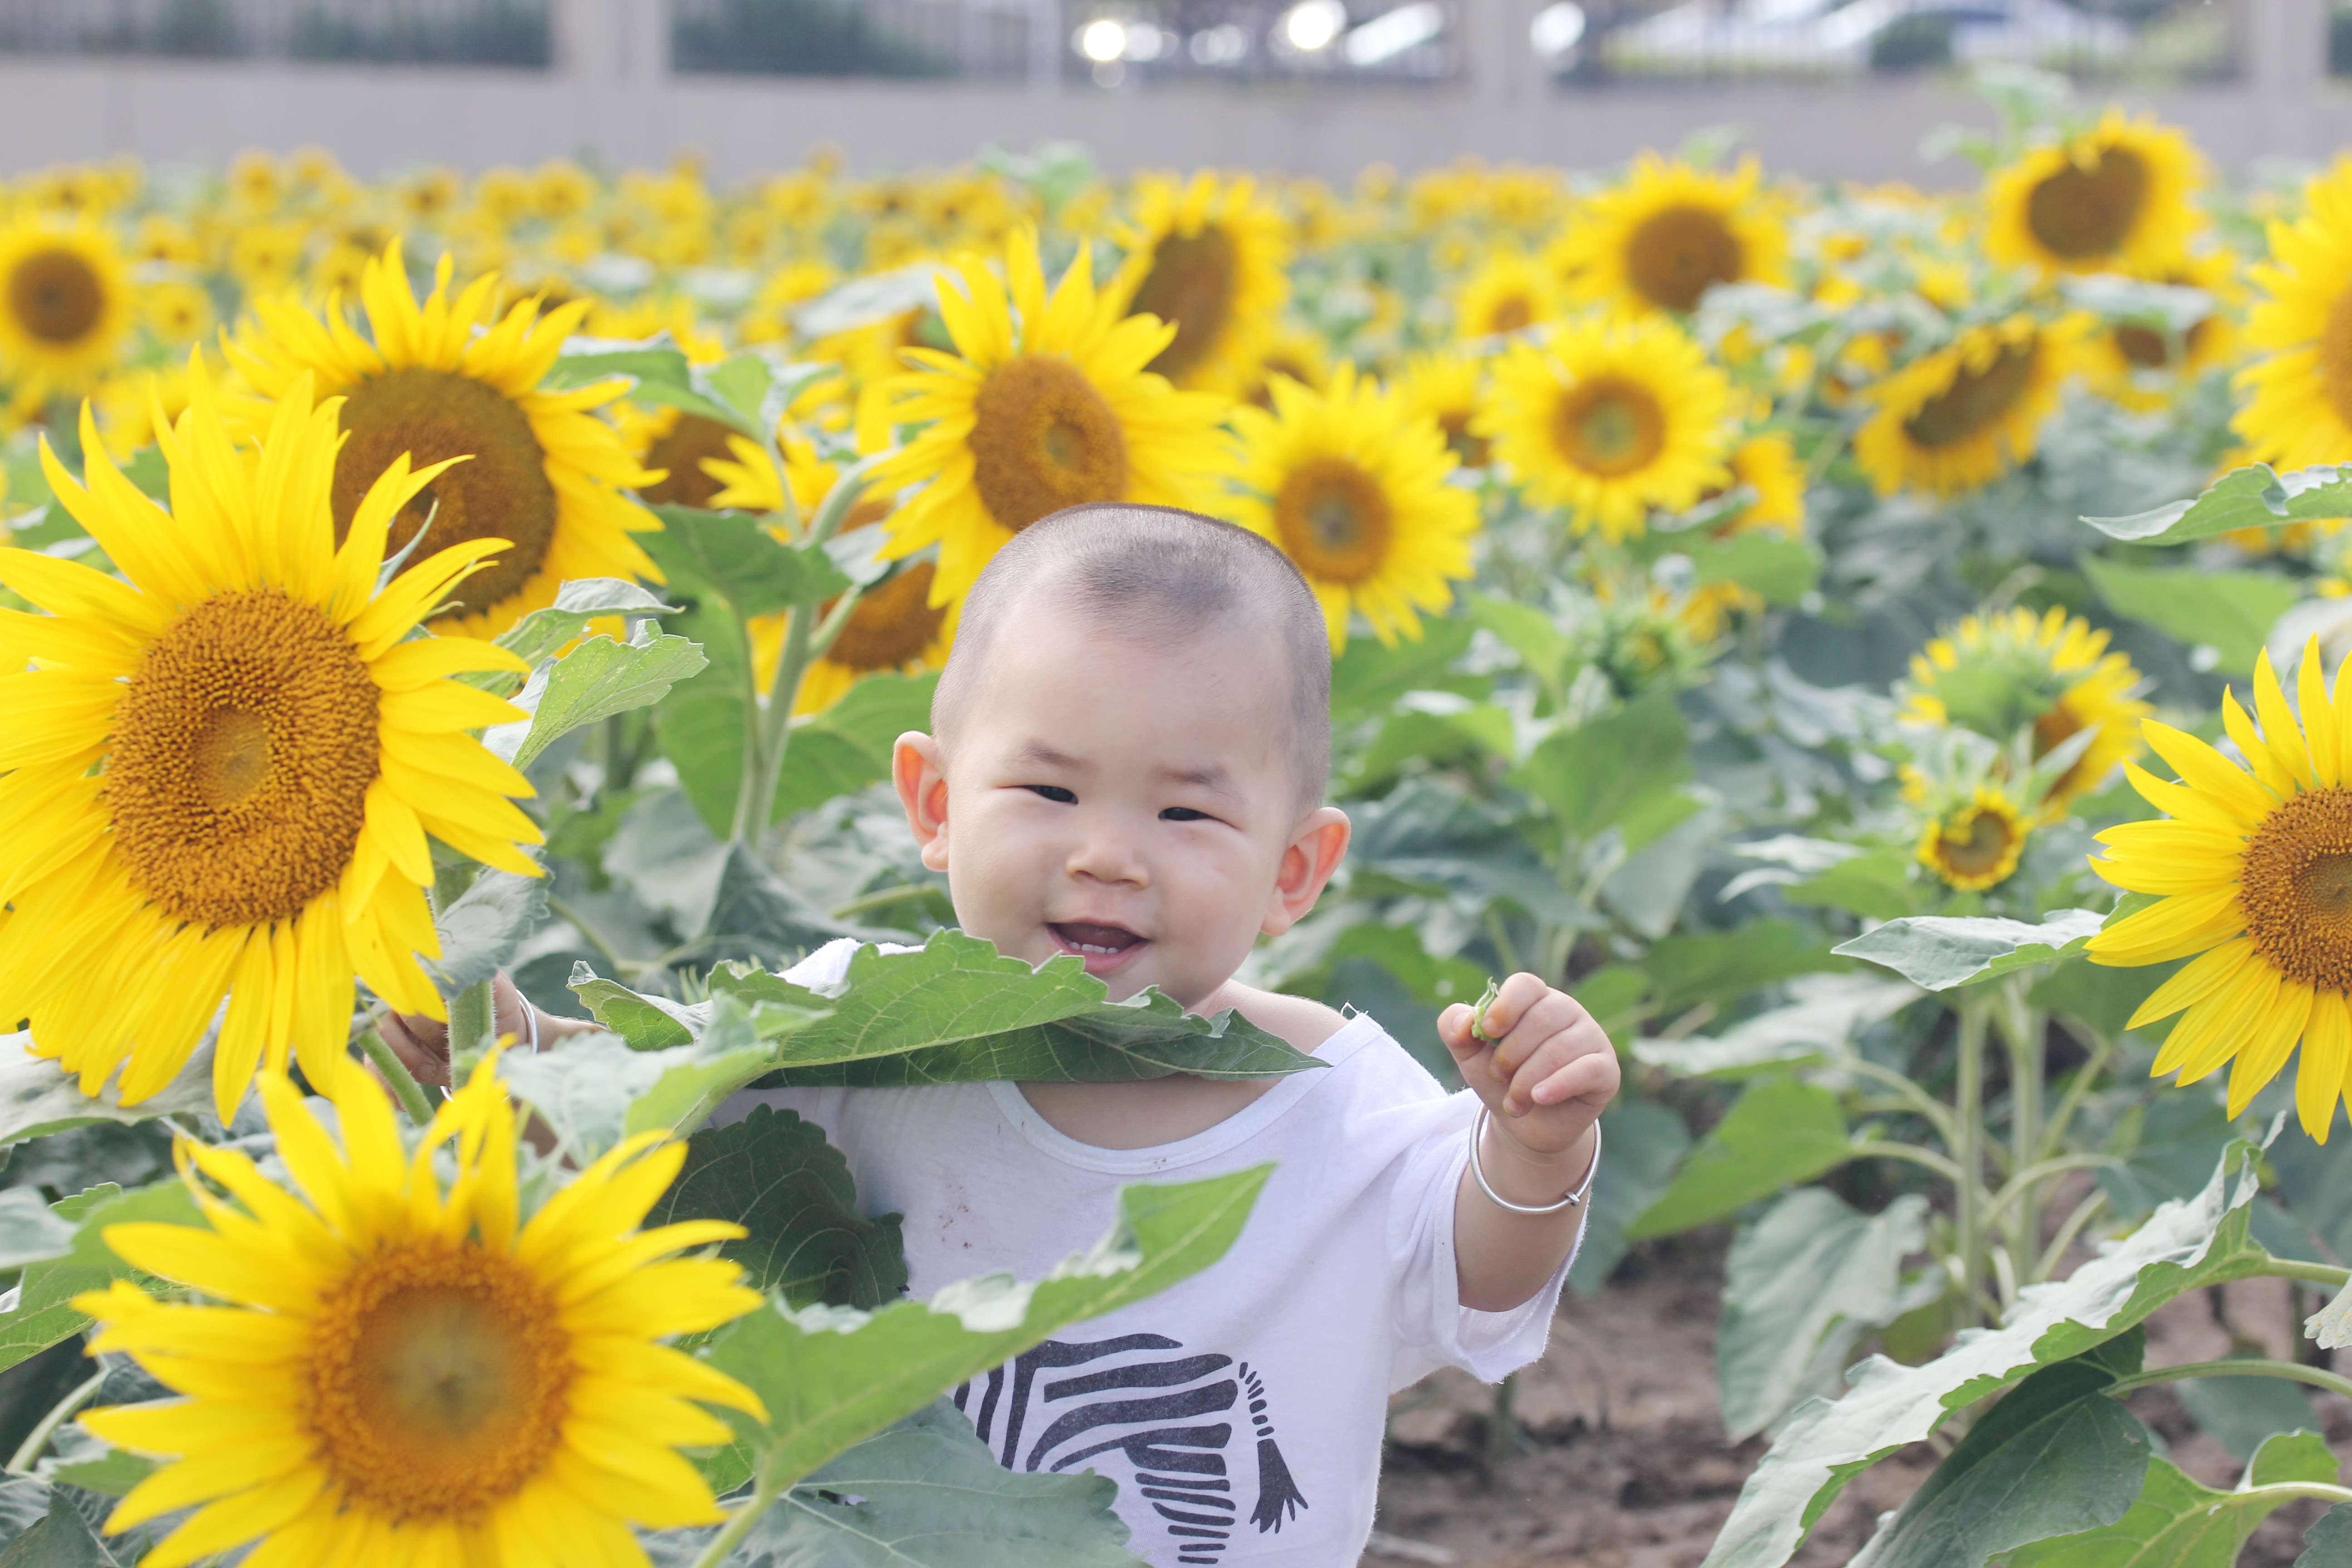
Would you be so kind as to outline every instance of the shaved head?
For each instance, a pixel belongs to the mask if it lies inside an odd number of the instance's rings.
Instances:
[[[1321,609],[1297,567],[1272,544],[1245,529],[1174,508],[1096,502],[1055,512],[1021,531],[991,560],[965,600],[953,647],[935,691],[931,729],[943,749],[952,751],[960,721],[983,686],[991,647],[1000,636],[1017,635],[1018,611],[1077,616],[1109,637],[1171,648],[1208,637],[1251,644],[1287,666],[1287,746],[1302,812],[1320,804],[1329,768],[1330,641]]]

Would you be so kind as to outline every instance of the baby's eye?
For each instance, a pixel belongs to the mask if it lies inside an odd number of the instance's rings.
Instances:
[[[1034,784],[1024,787],[1045,799],[1058,804],[1074,805],[1078,801],[1074,792],[1061,786]]]
[[[1159,814],[1160,821],[1191,822],[1211,820],[1209,814],[1189,807],[1173,806],[1164,809]]]

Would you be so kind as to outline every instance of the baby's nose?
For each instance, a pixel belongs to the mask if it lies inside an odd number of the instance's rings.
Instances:
[[[1148,884],[1149,875],[1145,861],[1127,838],[1116,833],[1099,832],[1085,836],[1074,848],[1067,866],[1070,875],[1103,882],[1113,882],[1140,887]]]

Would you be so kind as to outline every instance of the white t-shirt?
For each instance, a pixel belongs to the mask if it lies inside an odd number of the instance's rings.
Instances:
[[[925,1299],[954,1280],[1003,1269],[1030,1279],[1097,1243],[1111,1226],[1119,1186],[1198,1180],[1271,1162],[1276,1165],[1235,1244],[1217,1264],[1139,1303],[1079,1325],[953,1393],[957,1403],[1006,1467],[1037,1472],[1096,1470],[1115,1479],[1132,1549],[1156,1564],[1354,1565],[1371,1529],[1388,1394],[1447,1364],[1494,1382],[1543,1353],[1566,1265],[1533,1300],[1509,1313],[1483,1313],[1460,1305],[1453,1248],[1455,1194],[1477,1102],[1466,1091],[1451,1096],[1369,1016],[1357,1014],[1314,1053],[1329,1066],[1287,1077],[1228,1121],[1178,1142],[1130,1151],[1090,1147],[1055,1131],[1006,1081],[889,1089],[746,1091],[729,1100],[714,1120],[723,1125],[766,1103],[816,1122],[845,1157],[868,1213],[900,1213],[912,1295]],[[833,984],[844,974],[855,944],[843,940],[814,953],[787,975],[801,984]]]

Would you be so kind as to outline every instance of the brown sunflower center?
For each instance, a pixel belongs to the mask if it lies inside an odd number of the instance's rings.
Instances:
[[[946,609],[929,603],[936,568],[928,561],[916,563],[863,595],[826,656],[834,663],[861,674],[898,668],[920,658],[935,640],[945,619]]]
[[[1513,294],[1496,300],[1489,310],[1484,330],[1486,334],[1499,334],[1517,331],[1530,325],[1535,320],[1535,308],[1531,300],[1524,294]]]
[[[2293,982],[2333,991],[2352,990],[2352,789],[2330,787],[2302,792],[2274,809],[2250,837],[2242,865],[2239,901],[2249,936],[2270,965]]]
[[[1740,242],[1719,214],[1698,206],[1678,205],[1662,209],[1640,224],[1627,242],[1625,258],[1627,276],[1636,290],[1657,305],[1679,311],[1692,310],[1708,287],[1741,278],[1745,255]]]
[[[392,548],[402,548],[429,516],[432,523],[410,561],[418,563],[450,545],[485,538],[506,538],[511,545],[453,590],[457,614],[478,613],[517,594],[541,567],[555,533],[559,500],[545,470],[545,455],[524,411],[498,389],[458,373],[404,367],[364,379],[349,389],[340,418],[349,437],[337,458],[332,500],[339,542],[373,482],[403,453],[418,468],[458,457],[467,457],[413,499],[393,527]]]
[[[2144,208],[2149,174],[2144,160],[2127,149],[2108,146],[2087,162],[2074,163],[2037,184],[2028,198],[2026,222],[2033,236],[2054,255],[2067,260],[2093,259],[2111,255],[2124,245]]]
[[[174,919],[212,927],[289,919],[341,879],[365,821],[365,795],[379,770],[378,690],[368,668],[341,630],[319,607],[272,590],[221,594],[192,609],[148,648],[120,703],[105,774],[105,794],[117,842],[136,889]]]
[[[2057,749],[2081,731],[2084,726],[2080,716],[2061,700],[2033,721],[2032,756],[2037,760]],[[2084,767],[2089,756],[2087,752],[2054,781],[2050,793],[2053,798],[2069,799],[2095,781],[2084,777]]]
[[[639,492],[647,503],[707,508],[724,485],[702,469],[704,458],[730,459],[733,456],[728,445],[729,426],[699,415],[683,414],[670,431],[653,443],[643,460],[645,468],[666,470],[666,477]]]
[[[2000,420],[2021,400],[2031,383],[2037,361],[2037,344],[2005,344],[1991,363],[1981,370],[1961,367],[1946,391],[1926,400],[1903,426],[1907,436],[1919,447],[1937,448],[1962,442],[1985,431]]]
[[[571,1337],[562,1325],[553,1296],[515,1260],[476,1247],[417,1241],[388,1247],[363,1260],[325,1298],[317,1315],[309,1372],[308,1416],[326,1468],[355,1504],[394,1519],[473,1521],[541,1474],[561,1442],[573,1371]]]
[[[1122,500],[1128,488],[1129,464],[1124,434],[1115,412],[1086,375],[1067,361],[1025,355],[992,371],[974,399],[974,426],[968,439],[975,461],[974,485],[982,502],[998,523],[1016,531],[1053,512],[1078,503]]]
[[[1130,311],[1154,315],[1176,327],[1176,335],[1148,368],[1172,378],[1181,378],[1211,355],[1233,312],[1238,275],[1238,255],[1231,236],[1213,225],[1190,236],[1170,234],[1154,247],[1151,268],[1133,298]]]
[[[98,324],[105,311],[105,288],[99,275],[80,255],[60,247],[34,252],[19,261],[9,276],[7,305],[20,330],[47,344],[68,345],[81,342]]]
[[[1490,461],[1488,439],[1471,431],[1474,411],[1466,408],[1447,411],[1439,415],[1437,422],[1447,444],[1462,465],[1468,468],[1486,468]]]
[[[1956,879],[1981,881],[2000,872],[2020,840],[2016,825],[2004,813],[1977,805],[1947,825],[1937,849],[1945,869]]]
[[[1393,513],[1387,495],[1374,477],[1351,461],[1325,456],[1304,462],[1287,477],[1274,501],[1275,521],[1284,549],[1309,579],[1352,584],[1373,576],[1385,562],[1392,531]]]
[[[2340,418],[2352,425],[2352,287],[2347,287],[2331,306],[2317,344],[2317,356],[2324,390]]]
[[[1559,453],[1571,464],[1591,473],[1612,478],[1640,470],[1654,462],[1664,448],[1666,426],[1664,409],[1649,389],[1615,376],[1598,376],[1579,384],[1563,394],[1555,408],[1552,435]]]

